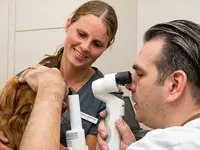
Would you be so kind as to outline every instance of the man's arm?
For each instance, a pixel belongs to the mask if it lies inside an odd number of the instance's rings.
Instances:
[[[59,148],[60,142],[59,138],[60,132],[60,128],[61,110],[61,106],[62,105],[55,101],[59,98],[57,97],[55,93],[48,94],[38,93],[37,96],[37,101],[34,105],[31,115],[24,133],[23,136],[20,146],[20,150],[25,150],[29,149],[30,150],[34,149],[34,150],[38,149],[47,150],[58,150]],[[48,103],[44,100],[47,99],[50,101]]]
[[[40,150],[38,149],[45,150],[58,150],[60,146],[60,137],[59,139],[60,129],[61,115],[62,103],[64,99],[66,91],[66,85],[60,73],[57,69],[49,68],[42,66],[37,65],[29,69],[22,74],[20,78],[20,82],[27,82],[31,87],[31,88],[37,92],[36,98],[29,120],[22,138],[20,146],[20,150]]]

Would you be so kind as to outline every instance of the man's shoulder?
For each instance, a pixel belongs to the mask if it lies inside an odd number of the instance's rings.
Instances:
[[[190,133],[193,137],[194,134],[197,134],[200,138],[200,124],[196,124],[194,125],[180,126],[176,126],[170,127],[163,129],[157,129],[153,130],[148,133],[147,132],[147,136],[153,136],[157,137],[158,136],[175,138],[176,136],[180,136],[180,138],[185,138],[184,134],[185,135],[189,135]]]
[[[127,150],[137,149],[138,150],[142,149],[143,150],[155,149],[164,150],[170,148],[179,150],[186,149],[190,149],[195,150],[200,149],[200,141],[199,143],[200,135],[200,123],[199,125],[193,126],[194,125],[180,126],[176,126],[163,129],[157,129],[150,131],[140,140],[132,144]]]

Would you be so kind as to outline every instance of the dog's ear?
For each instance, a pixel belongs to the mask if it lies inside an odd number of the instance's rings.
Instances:
[[[9,147],[13,149],[17,148],[18,150],[21,139],[22,136],[28,121],[35,99],[36,93],[25,83],[19,83],[18,79],[19,78],[15,77],[13,78],[7,82],[6,86],[0,91],[0,128],[5,134],[10,142]]]
[[[15,108],[15,110],[13,113],[13,114],[9,120],[8,125],[10,128],[12,133],[15,134],[15,139],[14,139],[16,142],[17,148],[19,148],[19,146],[23,133],[25,129],[30,115],[32,110],[33,105],[35,100],[36,94],[30,87],[28,84],[24,83],[23,84],[19,84],[19,86],[15,99],[14,105],[17,105],[13,108]]]
[[[14,110],[16,98],[17,91],[19,87],[19,84],[18,79],[19,78],[15,77],[13,78],[7,82],[7,83],[4,88],[0,91],[0,108],[2,115],[7,116],[8,116],[12,115]]]
[[[3,133],[4,131],[5,136],[8,138],[9,142],[9,143],[4,144],[8,146],[11,148],[15,148],[14,140],[15,136],[11,131],[11,129],[9,125],[8,124],[9,121],[14,112],[15,103],[16,97],[17,92],[19,83],[18,82],[18,78],[16,77],[14,77],[6,83],[5,87],[0,91],[0,128]]]
[[[16,95],[16,99],[14,103],[15,103],[15,111],[14,111],[12,116],[9,121],[9,126],[11,126],[14,130],[19,131],[23,131],[25,128],[29,118],[33,105],[35,100],[36,94],[26,83],[24,85],[24,83],[19,85],[19,88]]]

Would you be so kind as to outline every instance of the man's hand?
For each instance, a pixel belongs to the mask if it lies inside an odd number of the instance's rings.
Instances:
[[[5,145],[2,143],[8,143],[9,142],[8,139],[7,139],[2,131],[0,131],[0,150],[12,150]]]
[[[50,68],[37,64],[38,65],[34,65],[23,72],[19,79],[19,82],[24,83],[22,82],[27,82],[32,89],[36,92],[37,92],[38,88],[43,87],[49,88],[49,86],[60,84],[62,84],[59,86],[64,86],[64,80],[60,72],[57,68]]]
[[[29,68],[25,71],[22,74],[19,79],[19,82],[24,83],[22,82],[27,82],[28,85],[36,92],[44,93],[48,94],[57,95],[62,95],[63,97],[64,98],[61,100],[66,99],[64,96],[68,94],[66,94],[68,90],[68,89],[64,80],[60,72],[57,68],[50,68],[37,64],[39,65],[35,65]]]
[[[124,150],[134,142],[136,141],[135,137],[127,124],[122,120],[117,120],[116,122],[116,126],[118,131],[121,138],[121,143],[120,150]],[[101,121],[98,127],[98,129],[99,135],[98,133],[97,138],[98,142],[96,148],[98,150],[109,150],[108,145],[106,142],[106,138],[108,137],[108,134],[105,127],[105,122],[103,121]],[[101,117],[105,117],[106,116],[106,112],[101,112],[100,115]]]

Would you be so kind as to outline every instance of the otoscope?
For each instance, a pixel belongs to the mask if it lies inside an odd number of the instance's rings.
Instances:
[[[81,115],[80,106],[79,95],[77,94],[73,95],[68,95],[68,102],[69,106],[70,120],[71,130],[66,131],[66,135],[67,145],[68,150],[88,150],[88,148],[85,141],[85,135],[83,127],[82,129]]]
[[[121,99],[114,95],[113,96],[113,92],[115,93],[122,92],[120,85],[124,86],[124,85],[132,82],[131,75],[132,74],[128,71],[126,72],[122,72],[110,74],[105,75],[104,77],[93,81],[92,86],[93,93],[95,97],[106,103],[106,105],[107,115],[105,120],[106,122],[106,127],[108,132],[108,136],[107,140],[109,147],[110,150],[120,150],[120,138],[117,130],[115,125],[115,121],[119,119],[122,119],[122,116],[124,116],[124,100]]]

